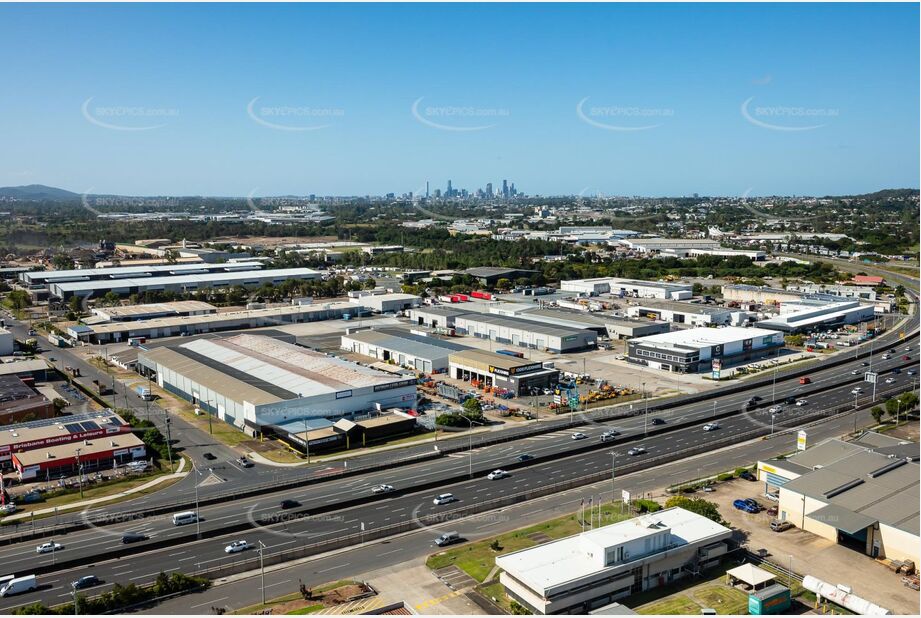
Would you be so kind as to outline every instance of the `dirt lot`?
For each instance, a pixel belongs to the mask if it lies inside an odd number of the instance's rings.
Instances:
[[[859,595],[899,614],[916,614],[920,611],[918,595],[902,585],[899,576],[892,573],[869,557],[795,527],[779,534],[771,531],[769,524],[772,518],[764,511],[758,514],[747,514],[732,507],[733,500],[741,498],[753,498],[767,508],[775,504],[763,496],[764,483],[736,480],[731,482],[718,484],[716,491],[705,495],[706,499],[716,502],[723,517],[735,528],[747,536],[749,546],[753,551],[764,547],[770,554],[769,559],[787,568],[791,563],[794,571],[803,575],[808,574],[831,583],[849,585]]]

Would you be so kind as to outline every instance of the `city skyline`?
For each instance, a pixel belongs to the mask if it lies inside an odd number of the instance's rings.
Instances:
[[[0,69],[6,88],[0,130],[8,146],[0,157],[0,186],[43,184],[77,192],[131,195],[375,195],[423,191],[426,180],[448,178],[470,190],[513,177],[531,195],[840,195],[919,185],[917,5],[676,6],[525,6],[368,6],[358,15],[348,6],[288,5],[256,10],[246,6],[98,6],[64,7],[3,5],[0,9],[0,49],[18,61]],[[498,34],[482,24],[516,24]]]

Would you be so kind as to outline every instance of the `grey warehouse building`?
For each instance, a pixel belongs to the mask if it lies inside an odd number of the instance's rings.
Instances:
[[[215,272],[231,272],[263,269],[263,265],[258,262],[239,262],[235,263],[207,264],[179,264],[132,266],[104,268],[39,271],[31,271],[20,273],[19,280],[28,287],[45,286],[55,283],[89,281],[106,281],[152,277],[174,276]]]
[[[389,362],[424,373],[440,373],[448,370],[450,354],[470,349],[468,347],[434,337],[419,335],[398,329],[386,329],[370,330],[351,332],[341,337],[341,345],[342,349],[374,358],[384,362]]]
[[[210,272],[202,274],[141,278],[51,283],[48,288],[52,296],[65,300],[73,296],[87,297],[102,296],[111,291],[122,296],[155,291],[165,291],[179,293],[185,293],[203,289],[241,286],[247,288],[255,288],[267,283],[278,285],[289,279],[310,280],[320,279],[321,274],[317,271],[307,268],[292,268],[287,269],[217,272]]]
[[[597,343],[597,335],[594,331],[549,325],[524,319],[487,314],[469,313],[455,317],[455,330],[459,333],[487,339],[503,344],[550,351],[558,353],[578,351],[595,347]]]

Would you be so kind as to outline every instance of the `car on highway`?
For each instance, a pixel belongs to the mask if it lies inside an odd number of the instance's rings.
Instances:
[[[891,384],[896,382],[895,378],[890,377],[883,381],[887,384]]]
[[[434,542],[437,546],[442,547],[463,541],[463,539],[458,532],[449,532],[443,534],[437,538]]]
[[[772,520],[770,524],[771,530],[775,532],[782,532],[786,530],[790,529],[794,527],[792,523],[788,521]]]
[[[443,505],[451,503],[457,500],[457,498],[453,494],[449,493],[444,493],[436,496],[433,500],[433,505]]]
[[[906,371],[907,375],[908,375],[912,376],[916,374],[916,372],[914,369],[910,369]]]
[[[650,420],[651,425],[662,425],[667,424],[665,420],[659,417],[655,417]]]
[[[511,475],[508,472],[501,469],[498,469],[491,472],[487,476],[487,480],[496,480],[505,478]]]
[[[906,361],[910,360],[910,356],[908,355],[903,355],[901,358],[901,360]]]
[[[217,458],[216,456],[209,452],[205,452],[204,454],[203,452],[203,458],[210,461],[216,460]]]
[[[71,583],[72,588],[77,590],[91,587],[96,586],[102,583],[100,579],[94,575],[88,575],[79,578]]]
[[[619,433],[615,430],[608,430],[601,434],[600,440],[603,442],[611,441],[614,440]]]
[[[720,427],[719,423],[713,422],[709,423],[708,423],[703,426],[703,431],[707,432],[712,431],[718,430]]]
[[[571,435],[571,439],[576,440],[580,440],[585,439],[587,438],[586,434],[585,434],[581,432],[576,432]]]
[[[291,499],[285,499],[280,502],[280,509],[285,510],[295,508],[301,506],[301,503],[295,500]]]
[[[626,452],[630,456],[637,456],[646,453],[646,449],[642,446],[638,446],[630,449]]]
[[[64,546],[62,544],[55,542],[47,542],[36,547],[36,553],[42,554],[59,551],[64,549]]]
[[[240,457],[238,461],[240,465],[244,468],[250,468],[254,466],[254,464],[252,461],[245,457]]]
[[[891,359],[891,355],[887,354],[885,354],[882,356],[882,360],[887,360]]]
[[[372,493],[377,494],[388,493],[394,491],[394,486],[387,484],[382,484],[375,486],[371,489]]]
[[[749,513],[757,513],[758,511],[757,507],[750,505],[746,500],[740,499],[736,499],[733,503],[733,507],[744,512]]]
[[[797,400],[796,400],[795,404],[797,407],[801,407],[806,405],[808,404],[808,400],[804,399],[799,399]]]
[[[522,454],[521,454],[517,457],[517,461],[522,462],[529,461],[535,458],[530,454],[526,453]]]
[[[901,368],[897,367],[896,367],[892,369],[892,373],[895,374],[900,374],[901,372]]]
[[[146,535],[141,533],[127,532],[123,534],[121,542],[124,544],[128,544],[145,541],[150,538]]]
[[[852,370],[851,373],[851,375],[860,375],[862,372],[859,370]]]
[[[799,379],[799,384],[803,385],[807,385],[811,383],[811,379],[807,376],[804,376]]]
[[[769,409],[769,413],[774,414],[776,414],[782,412],[782,406],[776,405],[777,406],[773,406]]]
[[[906,352],[911,352],[912,350],[912,348],[910,347],[905,347],[904,350]]]
[[[870,365],[869,362],[863,362],[862,361],[861,366],[868,367]]]
[[[788,405],[792,405],[795,404],[796,400],[795,396],[790,396],[786,398],[785,397],[784,403]]]
[[[858,395],[862,393],[862,388],[860,387],[856,387],[849,392],[854,395]]]
[[[224,548],[224,552],[228,554],[236,553],[244,551],[250,548],[249,543],[245,540],[239,540],[232,542]]]

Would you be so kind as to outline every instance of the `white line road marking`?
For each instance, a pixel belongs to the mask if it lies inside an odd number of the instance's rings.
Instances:
[[[228,599],[229,597],[225,596],[213,600],[190,606],[190,609],[192,609],[205,606],[206,605],[217,603],[217,602]]]
[[[335,570],[349,566],[350,563],[344,563],[330,568],[318,571],[316,572],[318,573],[322,573],[330,571]]]

